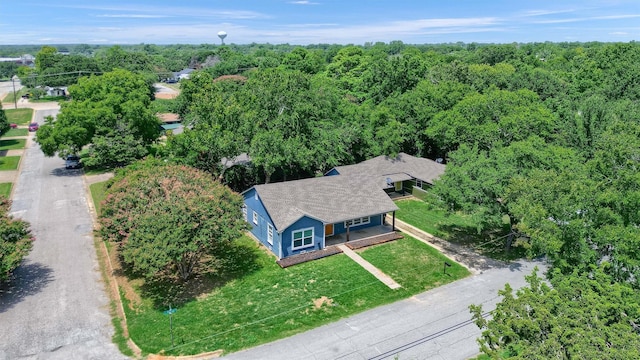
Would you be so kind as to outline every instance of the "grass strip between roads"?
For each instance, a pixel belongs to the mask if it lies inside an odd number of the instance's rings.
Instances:
[[[4,109],[8,123],[14,123],[20,125],[24,125],[28,124],[32,121],[33,113],[33,109],[29,108],[22,108],[18,109]]]
[[[4,157],[0,157],[0,171],[13,170],[17,170],[19,164],[20,158],[20,156],[2,156]]]
[[[275,262],[275,258],[250,238],[245,236],[239,239],[222,254],[224,272],[199,277],[191,286],[191,300],[179,305],[171,304],[178,309],[171,317],[172,332],[170,328],[170,317],[163,311],[168,310],[168,304],[162,305],[161,292],[148,297],[147,288],[142,279],[131,279],[120,287],[129,289],[121,294],[127,319],[130,338],[146,353],[173,355],[189,355],[221,350],[232,352],[284,338],[384,304],[391,303],[469,275],[467,270],[455,263],[443,274],[443,263],[446,258],[430,247],[410,237],[360,251],[363,257],[390,275],[404,287],[397,290],[390,289],[349,258],[341,254],[282,269]],[[90,185],[96,207],[104,197],[104,183]],[[116,246],[107,246],[112,252]]]

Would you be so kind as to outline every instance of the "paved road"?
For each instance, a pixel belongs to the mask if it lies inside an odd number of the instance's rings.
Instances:
[[[13,282],[0,288],[0,360],[11,359],[118,359],[125,358],[111,342],[113,331],[108,310],[109,302],[100,276],[92,234],[92,220],[88,211],[82,177],[79,170],[65,171],[63,159],[57,158],[45,158],[37,145],[30,142],[31,146],[26,150],[22,162],[20,176],[14,192],[13,214],[30,222],[36,239],[33,250],[22,265],[16,270]],[[35,116],[39,122],[50,112],[38,111]]]
[[[478,346],[475,340],[481,333],[472,321],[467,307],[471,304],[482,304],[485,311],[493,310],[500,299],[496,293],[508,282],[516,289],[525,285],[524,276],[530,274],[536,264],[541,270],[546,268],[542,263],[522,261],[507,268],[495,268],[473,276],[415,296],[409,299],[361,313],[357,315],[295,336],[237,353],[228,355],[224,359],[383,359],[439,359],[466,359],[478,354]]]

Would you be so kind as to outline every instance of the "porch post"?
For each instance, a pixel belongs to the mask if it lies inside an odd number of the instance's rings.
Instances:
[[[349,230],[350,226],[347,222],[346,235],[346,242],[350,241],[349,240]]]
[[[392,218],[392,231],[396,231],[395,226],[395,215],[396,211],[393,211]]]

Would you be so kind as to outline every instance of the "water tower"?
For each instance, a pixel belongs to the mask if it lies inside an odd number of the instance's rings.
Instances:
[[[221,40],[222,45],[224,45],[224,39],[226,38],[227,34],[225,31],[221,31],[217,34],[218,36]]]

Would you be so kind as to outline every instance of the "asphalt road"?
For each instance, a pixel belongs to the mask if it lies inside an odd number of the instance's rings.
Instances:
[[[479,346],[476,341],[481,332],[472,321],[468,308],[469,304],[483,304],[484,311],[492,311],[500,298],[497,293],[508,282],[514,288],[519,288],[525,285],[524,275],[529,275],[536,265],[542,270],[547,268],[543,263],[523,261],[507,267],[491,269],[478,274],[392,304],[373,309],[343,320],[291,337],[244,351],[228,355],[224,359],[363,359],[445,359],[449,360],[464,359],[477,355]]]
[[[64,170],[64,160],[57,158],[45,158],[37,145],[30,138],[23,157],[18,182],[15,186],[12,214],[31,223],[36,240],[32,251],[21,266],[16,270],[14,280],[0,289],[0,360],[11,359],[118,359],[125,358],[111,341],[113,330],[108,309],[109,302],[101,279],[92,236],[92,222],[87,205],[82,175],[79,170]],[[36,120],[41,123],[44,116],[55,114],[57,110],[40,110],[36,112]]]

